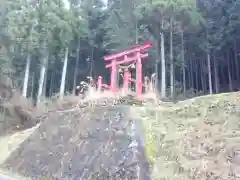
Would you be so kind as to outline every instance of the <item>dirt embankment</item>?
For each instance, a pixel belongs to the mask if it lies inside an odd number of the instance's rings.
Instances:
[[[136,101],[129,99],[126,102],[123,98],[119,104],[128,104],[128,107],[120,106],[105,106],[115,102],[108,102],[101,104],[101,109],[93,104],[87,105],[82,104],[66,111],[64,109],[46,116],[41,116],[46,118],[39,128],[32,134],[22,143],[20,147],[13,151],[7,159],[5,158],[1,166],[15,173],[16,172],[26,176],[35,177],[41,177],[67,179],[81,178],[104,179],[110,178],[115,179],[121,179],[127,175],[128,179],[135,178],[140,174],[148,174],[143,171],[139,171],[137,166],[135,166],[135,159],[133,151],[137,144],[144,144],[144,159],[142,167],[148,169],[146,165],[146,158],[153,166],[151,179],[158,180],[162,179],[181,180],[240,180],[240,128],[239,124],[240,114],[240,93],[230,93],[199,97],[174,104],[170,103],[163,103],[157,106],[150,103],[137,108],[130,105]],[[136,128],[139,130],[141,126],[144,137],[137,136],[133,137],[133,122],[137,119],[141,124]],[[131,154],[133,158],[129,158],[127,154]],[[127,167],[130,171],[122,171]],[[138,155],[136,159],[141,159]]]
[[[19,147],[15,149],[1,165],[2,169],[6,170],[14,174],[19,174],[33,179],[43,177],[50,179],[119,179],[125,178],[130,179],[136,179],[140,176],[148,174],[148,170],[147,161],[144,156],[144,149],[139,145],[142,145],[137,131],[134,131],[135,121],[138,120],[129,114],[129,106],[110,105],[102,106],[87,106],[83,108],[76,108],[51,114],[44,119],[39,126]]]

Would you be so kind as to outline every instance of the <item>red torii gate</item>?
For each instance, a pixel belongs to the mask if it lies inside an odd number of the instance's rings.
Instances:
[[[116,84],[117,78],[117,66],[126,63],[136,62],[136,74],[137,78],[135,82],[136,86],[136,92],[138,97],[141,98],[142,92],[143,83],[142,82],[142,59],[148,57],[148,53],[145,53],[145,51],[152,47],[152,43],[145,43],[144,45],[135,47],[129,50],[128,50],[118,53],[106,56],[104,58],[105,61],[110,63],[106,65],[106,68],[111,68],[111,79],[110,88],[112,92],[116,92],[117,90]],[[131,75],[129,71],[127,70],[128,71],[124,71],[124,88],[128,88],[129,80],[131,79]]]

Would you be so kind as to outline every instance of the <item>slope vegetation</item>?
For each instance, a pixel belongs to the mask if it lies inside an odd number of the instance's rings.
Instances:
[[[153,166],[152,179],[161,180],[159,179],[184,180],[223,180],[240,179],[240,93],[229,93],[210,96],[204,96],[181,102],[175,104],[167,103],[162,103],[158,108],[151,105],[139,108],[135,108],[135,112],[141,117],[147,142],[145,147],[148,155],[148,159],[152,162]]]

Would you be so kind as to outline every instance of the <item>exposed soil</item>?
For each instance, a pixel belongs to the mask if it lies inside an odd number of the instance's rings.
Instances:
[[[112,179],[138,179],[142,174],[147,175],[148,168],[144,154],[143,148],[139,147],[140,142],[132,128],[135,124],[136,118],[130,117],[128,111],[129,107],[119,106],[104,106],[99,107],[94,107],[76,108],[71,111],[65,111],[57,113],[53,113],[45,119],[39,127],[2,163],[1,167],[6,170],[15,174],[19,174],[32,179],[39,179],[41,176],[49,179]],[[144,166],[145,173],[142,171],[141,166]],[[137,168],[140,167],[140,172]]]

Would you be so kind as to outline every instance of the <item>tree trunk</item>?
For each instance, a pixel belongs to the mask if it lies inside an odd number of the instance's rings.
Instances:
[[[185,64],[185,60],[184,53],[185,55],[184,48],[184,33],[181,25],[181,52],[182,64],[183,82],[183,89],[184,97],[186,97],[186,73]]]
[[[231,72],[231,66],[230,68],[231,64],[230,63],[229,52],[227,52],[227,56],[228,70],[228,74],[229,86],[229,90],[232,91],[233,91],[232,81]]]
[[[93,77],[93,62],[94,52],[94,48],[92,45],[91,54],[90,67],[90,77]]]
[[[215,89],[216,93],[219,93],[219,84],[218,69],[218,63],[216,59],[215,55],[213,56],[214,64],[214,73],[215,85]]]
[[[78,72],[79,59],[80,45],[80,40],[79,38],[78,45],[78,46],[76,50],[76,61],[74,74],[74,78],[73,85],[72,94],[74,94],[76,87],[77,79],[79,71]]]
[[[43,61],[42,61],[40,73],[39,84],[37,98],[37,105],[40,103],[42,95],[44,82],[45,75],[46,71],[46,67],[48,60],[49,53],[48,55],[47,53],[47,55],[43,57]]]
[[[195,71],[195,80],[196,86],[196,90],[199,91],[199,87],[198,78],[199,77],[198,70],[198,59],[195,59],[194,67]]]
[[[32,78],[31,87],[32,85],[31,90],[31,98],[34,99],[34,91],[35,77],[35,73],[34,71],[32,75]]]
[[[159,65],[161,57],[160,56],[161,53],[160,52],[161,47],[160,43],[161,43],[159,38],[157,38],[156,42],[155,40],[156,44],[156,52],[157,58],[155,64],[155,78],[156,76],[155,80],[155,84],[154,89],[155,87],[155,92],[158,92],[159,84],[159,78],[158,80],[159,76]]]
[[[223,61],[221,64],[220,62],[220,66],[221,80],[222,80],[221,84],[223,84],[225,86],[227,83],[225,75],[224,70],[225,65]],[[224,57],[225,59],[225,56]]]
[[[52,71],[51,76],[50,86],[49,95],[51,97],[53,93],[53,85],[54,75],[54,71]]]
[[[29,73],[31,60],[31,56],[30,53],[28,53],[27,58],[25,70],[24,82],[22,95],[23,97],[27,97],[28,82],[29,78]]]
[[[209,87],[209,94],[212,94],[213,93],[212,89],[212,85],[211,70],[211,66],[210,55],[208,51],[207,54],[207,59],[208,73]]]
[[[61,82],[60,89],[60,99],[63,99],[65,88],[65,82],[67,70],[68,58],[68,48],[66,48],[65,51],[65,55],[63,67],[62,72]]]
[[[209,87],[209,94],[210,94],[214,93],[212,91],[212,85],[211,70],[211,65],[210,54],[209,43],[208,45],[209,41],[208,28],[206,28],[206,32],[207,44],[207,63],[208,73]]]
[[[29,35],[30,39],[30,43],[28,45],[28,50],[29,50],[28,52],[26,64],[25,71],[24,83],[23,87],[23,91],[22,93],[23,97],[27,97],[28,82],[29,80],[29,73],[31,60],[31,56],[29,48],[31,46],[32,42],[32,32],[34,28],[34,25],[32,25],[30,32],[30,37]]]
[[[159,60],[157,59],[155,63],[155,81],[154,88],[154,92],[158,92],[158,84],[159,86],[158,78],[159,70],[158,66],[159,64]]]
[[[239,68],[238,57],[237,53],[236,40],[234,43],[234,57],[236,68],[236,73],[237,81],[238,83],[240,79],[239,75],[240,77],[239,72]]]
[[[189,72],[190,76],[189,75],[190,86],[193,90],[194,88],[194,80],[193,67],[192,59],[190,59],[189,62],[190,69],[189,67],[190,74]]]
[[[48,67],[48,65],[46,65],[46,70],[44,80],[43,91],[42,95],[43,99],[44,100],[46,96],[47,84],[47,83],[48,69],[47,71]]]
[[[160,34],[161,42],[161,76],[162,74],[161,79],[162,77],[161,84],[161,98],[165,98],[166,96],[166,71],[165,56],[165,49],[164,40],[163,25],[163,20],[162,18],[161,25],[161,36]]]
[[[200,63],[201,77],[201,79],[202,89],[205,94],[206,91],[206,84],[205,77],[205,73],[203,69],[205,65],[204,61],[204,59],[202,63]]]
[[[172,27],[173,23],[172,20],[173,22],[172,16],[170,19],[170,55],[169,53],[170,61],[170,81],[171,97],[173,100],[174,96],[175,88],[174,75],[174,69],[173,54],[173,34],[172,30],[173,31]]]
[[[135,44],[138,45],[139,43],[139,38],[138,25],[138,18],[137,20],[136,16],[134,16],[135,22]],[[136,8],[136,4],[134,2],[134,10]]]

